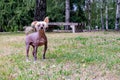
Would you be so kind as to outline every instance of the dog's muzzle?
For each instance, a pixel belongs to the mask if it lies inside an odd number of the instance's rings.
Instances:
[[[40,28],[43,29],[43,27]]]

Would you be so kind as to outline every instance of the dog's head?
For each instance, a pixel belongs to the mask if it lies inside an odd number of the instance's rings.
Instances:
[[[38,21],[35,25],[36,32],[37,31],[44,30],[44,32],[47,27],[48,27],[49,19],[47,16],[44,20],[45,21]]]

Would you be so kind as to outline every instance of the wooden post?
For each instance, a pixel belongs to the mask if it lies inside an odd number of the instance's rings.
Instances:
[[[71,25],[70,27],[72,28],[72,33],[75,33],[75,25]]]

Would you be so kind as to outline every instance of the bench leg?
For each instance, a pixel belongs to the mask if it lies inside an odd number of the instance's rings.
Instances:
[[[73,25],[69,26],[72,28],[72,33],[75,33],[75,26]]]

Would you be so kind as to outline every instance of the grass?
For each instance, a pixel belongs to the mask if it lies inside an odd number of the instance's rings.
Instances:
[[[120,37],[120,33],[118,32],[85,32],[83,33],[78,33],[74,34],[70,33],[47,33],[48,41],[49,41],[48,45],[48,49],[46,55],[47,60],[42,60],[42,53],[43,47],[39,47],[38,54],[38,59],[36,63],[33,63],[33,58],[31,53],[32,49],[31,47],[30,51],[30,62],[26,62],[25,55],[26,57],[25,50],[25,43],[24,45],[25,39],[25,35],[22,33],[0,33],[0,80],[95,80],[102,80],[100,79],[107,80],[119,80],[120,78]]]

